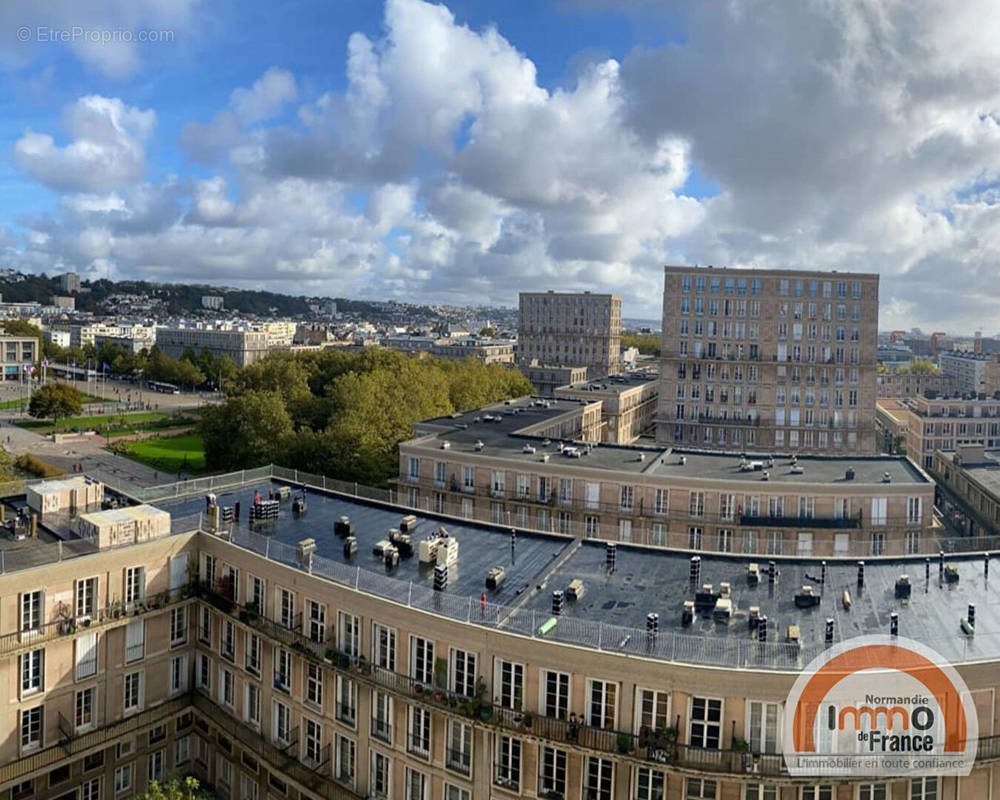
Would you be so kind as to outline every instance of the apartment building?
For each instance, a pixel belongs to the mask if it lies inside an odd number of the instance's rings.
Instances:
[[[891,371],[887,372],[876,372],[877,398],[909,398],[930,393],[945,394],[950,394],[957,390],[952,378],[943,372],[931,373],[917,373]]]
[[[877,407],[880,424],[897,435],[905,436],[906,455],[915,463],[929,470],[933,464],[933,455],[936,450],[953,451],[963,445],[980,445],[990,449],[1000,448],[1000,398],[972,399],[957,396],[949,397],[933,397],[920,396],[900,401],[880,400]]]
[[[996,547],[1000,540],[1000,466],[1000,450],[988,451],[981,445],[961,445],[954,451],[934,451],[932,470],[938,484],[939,492],[944,495],[944,499],[961,509],[966,520],[966,531],[970,537],[980,537],[985,539],[984,547]]]
[[[949,351],[940,354],[938,361],[942,371],[951,381],[955,391],[965,394],[992,394],[1000,389],[1000,354],[990,354],[962,351]]]
[[[778,455],[740,455],[690,449],[598,444],[602,430],[600,401],[523,399],[416,424],[413,438],[401,443],[397,496],[409,506],[471,520],[568,535],[689,550],[766,555],[874,556],[892,554],[938,553],[944,533],[933,517],[934,485],[925,472],[902,457],[834,457]]]
[[[547,292],[521,292],[519,298],[517,361],[522,368],[533,365],[578,366],[587,367],[586,380],[616,374],[621,371],[621,297],[610,294]]]
[[[616,375],[556,388],[553,393],[556,398],[575,399],[591,402],[598,399],[602,404],[602,428],[600,442],[616,444],[630,444],[643,434],[652,432],[657,404],[659,384],[658,374],[650,370],[626,372]]]
[[[188,484],[160,488],[144,497],[174,515],[171,535],[103,550],[72,539],[72,559],[40,531],[28,554],[2,542],[8,566],[1,575],[0,658],[6,659],[7,736],[0,745],[0,798],[120,798],[145,789],[149,779],[194,774],[222,797],[352,800],[514,800],[519,797],[609,800],[776,798],[847,800],[906,797],[985,797],[1000,778],[997,686],[1000,621],[986,613],[977,624],[974,652],[956,624],[971,597],[984,605],[993,600],[980,554],[953,559],[963,592],[935,582],[902,603],[875,591],[873,612],[842,617],[839,586],[856,584],[854,560],[829,561],[822,574],[834,591],[817,590],[818,608],[800,609],[791,596],[821,567],[817,558],[779,558],[780,580],[750,585],[746,562],[705,554],[698,577],[729,586],[734,609],[753,607],[770,621],[775,640],[749,635],[745,621],[698,614],[681,626],[681,611],[694,593],[689,554],[632,545],[609,551],[604,544],[530,532],[511,540],[509,529],[424,514],[404,505],[364,502],[323,490],[324,478],[272,468],[244,482],[236,474],[215,479],[230,501],[250,509],[255,493],[308,484],[308,511],[293,515],[286,500],[270,518],[187,517],[207,504]],[[968,686],[979,718],[980,741],[975,764],[969,777],[790,778],[784,770],[780,730],[785,699],[802,666],[825,647],[822,619],[836,616],[835,641],[880,630],[891,607],[903,634],[927,643],[949,658]],[[873,559],[866,572],[869,587],[891,586],[902,573],[918,574],[921,558]],[[386,560],[386,532],[402,524],[421,547]],[[575,599],[554,604],[553,592],[573,583]],[[801,638],[789,645],[778,633],[794,626]],[[660,613],[660,628],[650,634],[646,614]],[[331,536],[331,519],[344,526]]]
[[[879,275],[874,274],[735,269],[704,267],[666,267],[657,441],[664,444],[719,450],[791,451],[800,453],[869,455],[878,451],[874,420]]]
[[[229,356],[238,367],[250,365],[265,357],[268,351],[268,334],[263,331],[211,328],[158,327],[156,331],[156,346],[167,355],[180,359],[189,348],[197,354],[203,349],[207,349],[215,356]]]
[[[4,381],[20,380],[27,375],[39,357],[38,347],[39,343],[35,337],[6,336],[0,336],[0,363]]]

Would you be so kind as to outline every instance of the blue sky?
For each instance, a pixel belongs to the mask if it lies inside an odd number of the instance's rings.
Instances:
[[[850,3],[760,3],[750,15],[738,4],[637,0],[453,0],[443,5],[416,0],[261,3],[202,0],[49,0],[0,5],[0,117],[0,246],[8,264],[25,269],[246,285],[307,293],[449,302],[513,302],[519,288],[618,290],[630,316],[657,317],[664,263],[705,263],[881,272],[883,325],[1000,328],[995,191],[1000,144],[995,36],[988,0],[954,6],[938,0],[916,0],[905,9],[890,0],[874,0],[879,13],[862,14]],[[73,28],[92,30],[170,30],[172,41],[131,45],[39,42],[39,30]],[[941,272],[962,276],[941,287]]]

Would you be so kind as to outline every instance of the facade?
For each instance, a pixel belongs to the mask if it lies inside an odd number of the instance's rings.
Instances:
[[[21,380],[31,369],[33,364],[39,359],[38,340],[33,337],[7,336],[0,336],[0,365],[4,381]]]
[[[584,400],[588,402],[599,400],[602,404],[602,421],[601,442],[616,444],[629,444],[635,441],[639,436],[652,430],[656,410],[659,384],[658,376],[652,371],[628,372],[591,381],[559,387],[553,392],[556,398]]]
[[[769,555],[866,556],[892,554],[938,553],[943,532],[933,518],[934,484],[924,472],[902,457],[795,457],[784,455],[741,456],[694,450],[598,444],[603,427],[600,402],[525,399],[416,424],[413,439],[400,444],[399,494],[409,506],[468,519],[568,535],[697,551]]]
[[[997,546],[1000,535],[1000,450],[988,451],[980,445],[964,445],[953,451],[935,451],[933,455],[933,473],[946,500],[961,509],[966,520],[968,535],[988,539],[984,546]]]
[[[76,293],[80,291],[81,287],[81,280],[78,274],[70,272],[71,273],[65,273],[59,276],[59,283],[62,290],[68,293]]]
[[[942,372],[937,373],[879,372],[876,376],[877,398],[910,398],[930,393],[949,394],[957,390],[951,377]]]
[[[519,367],[539,395],[552,398],[559,387],[587,382],[588,367],[580,366],[563,366],[543,364],[536,364]]]
[[[767,452],[772,450],[822,454],[874,454],[878,447],[874,423],[876,388],[876,354],[879,275],[873,274],[810,272],[787,270],[750,270],[695,267],[666,267],[657,438],[658,443],[718,450]]]
[[[75,309],[75,296],[53,296],[52,298],[51,305],[59,309],[71,311]]]
[[[70,348],[71,336],[69,330],[48,329],[43,332],[45,340],[63,348]]]
[[[201,297],[201,302],[202,308],[217,311],[221,311],[224,307],[224,297],[216,295],[205,295]]]
[[[906,454],[914,462],[929,470],[933,464],[933,455],[936,450],[953,451],[963,445],[980,445],[990,449],[1000,448],[1000,399],[966,399],[959,397],[930,398],[920,396],[900,402],[878,401],[878,415],[882,426],[906,437]]]
[[[750,640],[745,623],[698,616],[683,630],[676,621],[690,592],[688,555],[641,547],[619,548],[617,569],[605,569],[605,546],[554,536],[525,536],[508,548],[509,530],[420,515],[421,538],[445,524],[458,547],[446,584],[436,588],[415,554],[387,570],[371,549],[411,508],[383,503],[365,504],[309,486],[309,510],[296,518],[286,506],[265,529],[251,529],[245,518],[219,532],[204,518],[186,526],[177,515],[206,505],[179,485],[168,492],[176,533],[146,542],[101,550],[73,540],[75,558],[61,558],[54,543],[34,540],[30,560],[9,558],[0,580],[0,651],[9,675],[2,688],[8,734],[0,745],[0,795],[6,800],[125,797],[144,790],[150,779],[193,774],[223,798],[307,800],[515,800],[520,797],[595,800],[878,800],[988,797],[1000,781],[997,618],[982,614],[972,659],[964,635],[952,625],[971,597],[986,607],[997,591],[982,579],[982,557],[956,558],[963,592],[936,585],[846,622],[836,611],[842,585],[854,580],[854,561],[829,563],[829,580],[838,590],[822,593],[818,609],[798,610],[789,599],[818,561],[782,559],[780,583],[749,587],[745,563],[706,555],[701,568],[707,580],[729,582],[737,609],[756,605],[778,631],[795,624],[803,632],[799,644]],[[785,772],[780,748],[783,704],[801,665],[823,649],[823,631],[808,620],[838,615],[836,639],[877,631],[891,606],[902,630],[950,657],[973,695],[980,731],[978,758],[969,777],[792,779]],[[542,635],[534,622],[552,616],[550,590],[584,574],[589,590],[564,606],[556,624]],[[890,585],[901,572],[917,573],[924,559],[870,561],[867,576],[872,586]],[[220,480],[247,508],[255,491],[312,479],[289,471],[286,479]],[[321,532],[309,516],[353,519],[358,552],[346,557],[325,524]],[[485,571],[500,563],[508,579],[480,601]],[[661,610],[661,629],[651,637],[642,627],[648,610]],[[542,576],[546,590],[518,591]],[[635,583],[648,584],[650,591],[638,597]]]
[[[1000,354],[988,354],[959,351],[950,351],[940,354],[939,363],[943,373],[951,379],[954,390],[964,394],[992,394],[1000,389]]]
[[[587,368],[586,379],[592,379],[615,374],[621,371],[621,299],[618,295],[582,293],[560,293],[549,292],[521,292],[519,298],[518,331],[518,365],[524,367],[535,365],[582,366]]]
[[[197,354],[203,349],[208,349],[215,356],[229,356],[238,367],[250,365],[265,357],[268,351],[266,333],[262,331],[206,328],[177,328],[159,327],[156,331],[156,346],[170,357],[180,358],[189,347]]]
[[[515,349],[513,341],[505,340],[482,340],[472,337],[465,338],[450,338],[437,341],[430,351],[433,356],[457,359],[473,358],[485,364],[513,364],[515,359],[514,353]]]

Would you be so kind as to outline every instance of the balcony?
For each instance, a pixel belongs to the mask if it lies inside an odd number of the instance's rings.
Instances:
[[[446,768],[467,776],[471,775],[471,751],[467,750],[457,750],[450,747],[446,749]]]
[[[520,781],[519,770],[515,771],[510,766],[497,763],[494,766],[494,775],[493,784],[498,787],[518,794],[520,790]]]
[[[354,704],[349,704],[338,700],[336,707],[336,719],[352,727],[356,726],[356,708]]]
[[[370,730],[371,736],[390,744],[392,740],[392,726],[387,720],[376,717],[371,719]]]
[[[778,528],[789,527],[808,529],[861,529],[861,516],[843,517],[830,517],[820,516],[802,517],[795,515],[755,515],[741,514],[738,521],[741,526]]]
[[[407,738],[407,752],[411,753],[423,758],[428,758],[430,750],[430,737],[419,734],[410,733]]]

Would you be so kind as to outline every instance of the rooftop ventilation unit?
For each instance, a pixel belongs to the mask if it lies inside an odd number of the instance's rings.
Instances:
[[[885,483],[891,483],[891,477],[889,472],[885,471],[883,474],[882,478],[882,482]]]
[[[754,605],[749,607],[748,612],[748,622],[750,630],[755,631],[759,623],[760,616],[760,606]]]
[[[747,568],[747,581],[750,586],[755,586],[759,584],[760,580],[760,575],[759,564],[756,562],[751,562]]]
[[[899,628],[899,621],[897,612],[890,612],[890,636],[898,636]]]
[[[700,581],[701,567],[701,557],[696,555],[690,558],[689,567],[689,579],[692,584],[696,584]]]
[[[764,481],[768,481],[769,479],[769,472],[765,470],[762,474],[761,480]]]
[[[825,644],[829,645],[833,643],[834,635],[834,620],[831,618],[827,618],[825,626],[825,634],[824,638]]]
[[[572,580],[569,584],[567,590],[567,595],[568,599],[575,601],[579,600],[583,596],[585,589],[583,581],[577,578]]]
[[[442,441],[440,445],[440,449],[445,450],[446,450],[450,449],[451,445],[451,443],[447,441]]]
[[[695,605],[693,601],[687,600],[689,601],[684,601],[682,612],[681,623],[683,627],[687,627],[691,625],[694,619]]]
[[[445,591],[448,584],[448,568],[443,565],[435,565],[433,576],[433,589],[436,591]]]
[[[391,542],[388,540],[379,540],[374,544],[373,549],[373,553],[375,556],[382,557],[384,554],[385,550],[391,546]]]
[[[503,583],[506,577],[504,567],[499,566],[490,570],[487,574],[485,584],[487,589],[493,591],[498,590]]]
[[[547,463],[549,460],[549,454],[547,453],[542,453],[539,460],[543,463]]]
[[[811,608],[820,604],[820,596],[814,593],[814,588],[810,585],[802,585],[800,592],[796,593],[794,597],[794,601],[797,608]]]
[[[804,474],[804,468],[800,465],[795,464],[790,467],[789,473],[799,475]]]
[[[525,444],[522,449],[522,452],[528,454],[534,454],[536,451],[535,447],[529,444]]]
[[[687,457],[683,455],[682,454],[679,458],[679,465],[681,466],[685,466],[687,462]]]
[[[564,594],[562,590],[555,590],[552,592],[551,613],[557,616],[562,614],[564,602]]]
[[[898,599],[906,599],[910,598],[912,589],[908,574],[901,574],[895,583],[895,597]]]
[[[334,524],[334,534],[340,538],[343,538],[352,534],[353,529],[348,516],[341,516]]]
[[[695,610],[700,613],[713,610],[719,597],[719,594],[713,590],[712,584],[705,584],[695,594],[694,602]]]
[[[383,556],[384,565],[387,571],[392,571],[397,568],[399,560],[399,551],[395,546],[390,544],[384,549]]]
[[[485,446],[485,445],[481,440],[477,440],[474,445],[474,449],[478,452],[483,450]]]
[[[418,523],[416,516],[412,514],[409,514],[402,517],[399,526],[399,532],[412,535],[416,533]]]
[[[845,472],[845,480],[849,481],[853,481],[855,478],[855,471],[853,467],[848,467]]]
[[[658,620],[659,616],[658,613],[652,612],[647,614],[646,621],[646,629],[648,637],[656,637],[658,633]]]
[[[852,603],[852,599],[848,589],[844,589],[842,596],[842,604],[845,610],[850,610]]]
[[[400,558],[407,558],[412,557],[413,553],[412,536],[408,533],[404,533],[395,529],[391,529],[389,534],[390,542],[398,551]]]
[[[945,568],[944,575],[946,583],[957,583],[959,580],[959,575],[957,565],[953,563],[948,563]]]
[[[343,553],[345,558],[349,560],[357,554],[358,548],[357,538],[351,533],[346,536],[343,545]]]
[[[719,597],[716,601],[712,613],[713,619],[717,622],[727,624],[730,622],[732,614],[732,600],[728,597]]]
[[[790,624],[786,630],[786,642],[795,645],[799,645],[801,636],[799,625],[795,624]]]

